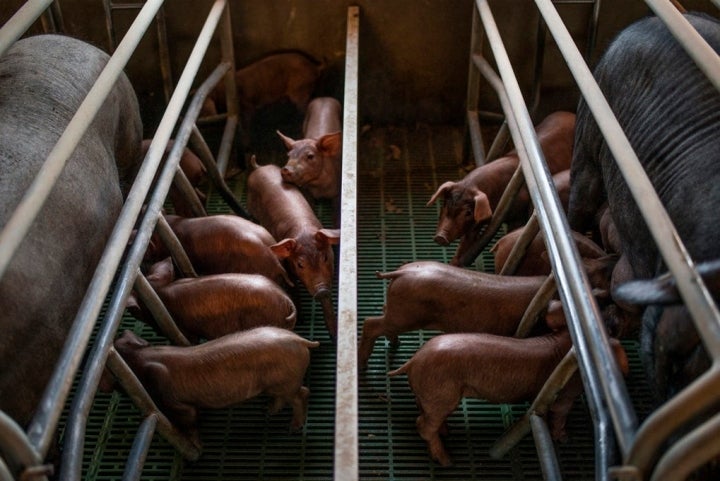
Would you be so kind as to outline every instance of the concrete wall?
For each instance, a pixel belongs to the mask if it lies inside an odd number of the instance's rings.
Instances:
[[[268,52],[284,49],[301,49],[328,63],[329,73],[321,93],[341,98],[342,92],[347,6],[357,4],[361,10],[360,65],[360,112],[362,122],[383,124],[425,122],[432,123],[463,123],[473,1],[466,0],[232,0],[231,8],[237,66],[242,66]],[[534,67],[534,49],[538,20],[534,2],[527,0],[496,0],[490,2],[526,96],[530,96]],[[212,2],[208,0],[167,0],[165,7],[174,76],[178,77]],[[153,28],[142,42],[140,54],[133,57],[127,71],[142,102],[147,125],[152,125],[164,106],[157,52],[156,34]],[[578,97],[573,82],[550,37],[543,75],[543,90],[538,116],[555,109],[574,109]],[[108,45],[101,0],[60,0],[67,32],[106,49]],[[602,5],[596,53],[600,52],[619,29],[649,12],[643,1],[637,0],[605,0]],[[578,44],[584,49],[591,9],[590,5],[559,5],[558,9]],[[136,12],[118,12],[114,16],[117,32],[123,34]],[[23,1],[1,0],[0,22],[4,22]],[[498,110],[495,94],[483,86],[482,108]],[[218,58],[218,46],[216,41],[202,71],[207,75]],[[714,10],[709,1],[683,1],[688,9]]]

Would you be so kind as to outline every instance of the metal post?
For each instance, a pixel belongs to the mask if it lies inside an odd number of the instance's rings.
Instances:
[[[357,153],[359,29],[359,7],[351,5],[348,9],[347,28],[343,128],[341,201],[341,234],[339,264],[337,354],[334,457],[334,480],[339,481],[356,481],[359,475],[358,400],[357,325]]]

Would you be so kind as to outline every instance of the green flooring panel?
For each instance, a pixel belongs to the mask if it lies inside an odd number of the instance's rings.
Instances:
[[[268,399],[258,398],[229,409],[203,412],[201,422],[203,455],[196,463],[184,462],[157,433],[141,478],[150,480],[333,480],[335,349],[329,340],[320,309],[302,289],[292,293],[300,311],[296,331],[304,337],[322,342],[320,347],[312,351],[312,360],[305,379],[311,392],[307,422],[301,433],[289,433],[290,407],[271,417],[267,412]],[[415,128],[365,128],[359,142],[358,281],[358,330],[366,317],[381,313],[387,282],[376,278],[375,271],[392,271],[404,262],[428,259],[449,262],[456,245],[444,249],[432,241],[440,206],[425,206],[438,184],[462,177],[466,171],[461,159],[462,129],[448,126],[431,127],[420,125]],[[490,458],[487,451],[509,425],[524,414],[528,405],[494,405],[478,399],[465,399],[448,420],[450,431],[445,443],[456,464],[444,469],[429,459],[424,442],[414,429],[417,410],[405,376],[389,379],[385,373],[402,365],[435,331],[415,331],[400,336],[400,345],[392,348],[384,337],[378,340],[367,371],[360,375],[359,393],[360,480],[542,480],[532,436],[528,436],[501,461]],[[87,480],[119,480],[141,417],[123,393],[98,394],[90,417],[83,469]],[[592,423],[583,399],[578,399],[568,419],[569,442],[555,445],[563,475],[568,480],[594,480],[594,453]],[[650,400],[634,342],[625,341],[632,365],[628,386],[639,414],[649,410]],[[132,328],[153,342],[167,342],[142,324],[127,316],[123,327]],[[285,155],[276,151],[258,155],[258,163],[284,163]],[[475,269],[493,271],[493,261],[486,251],[476,260]],[[229,212],[216,195],[210,195],[209,213]],[[316,209],[325,226],[332,224],[329,206],[322,204]],[[232,185],[243,201],[244,176],[240,175]]]

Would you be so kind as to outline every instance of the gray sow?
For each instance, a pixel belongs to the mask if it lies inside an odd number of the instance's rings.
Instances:
[[[28,422],[46,385],[102,252],[120,211],[122,203],[141,161],[142,126],[136,96],[127,78],[122,74],[68,161],[49,197],[0,281],[0,367],[0,407],[22,426]],[[0,226],[4,227],[42,165],[108,60],[108,55],[87,43],[65,36],[43,35],[20,40],[0,57]]]

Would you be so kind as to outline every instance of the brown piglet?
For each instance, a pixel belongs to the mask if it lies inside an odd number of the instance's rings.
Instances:
[[[517,275],[546,275],[550,274],[552,267],[548,256],[543,234],[539,232],[533,239],[527,248],[522,260],[513,274]],[[506,261],[517,240],[523,232],[523,228],[519,228],[500,238],[491,249],[494,258],[495,272],[499,274]],[[597,259],[608,255],[604,250],[589,238],[579,233],[571,231],[581,258]]]
[[[183,334],[193,343],[201,339],[213,339],[234,332],[265,325],[291,329],[295,326],[297,314],[295,305],[285,291],[274,282],[262,275],[237,273],[219,274],[174,280],[173,266],[170,257],[152,266],[147,279],[162,301]],[[143,310],[135,311],[131,298],[128,303],[128,307],[137,317],[148,320]]]
[[[513,403],[531,401],[537,395],[552,372],[573,345],[567,328],[541,336],[522,339],[482,333],[446,334],[436,336],[423,345],[408,362],[399,368],[388,373],[391,377],[407,373],[409,386],[415,395],[419,413],[416,424],[419,435],[426,441],[431,457],[445,467],[453,464],[438,434],[447,431],[446,419],[456,408],[463,396],[483,399],[491,403]],[[551,406],[551,430],[556,436],[564,434],[565,420],[575,398],[582,388],[578,378],[570,380],[566,387],[572,394],[561,393],[557,399],[561,406]],[[613,347],[615,356],[622,370],[627,373],[627,357],[619,343],[614,342]]]
[[[130,331],[125,331],[114,343],[115,348],[144,386],[163,413],[182,430],[197,438],[197,409],[222,409],[263,394],[272,397],[271,413],[278,412],[286,403],[292,406],[291,430],[296,431],[302,427],[306,420],[309,391],[303,384],[303,379],[310,361],[310,349],[317,347],[320,343],[307,340],[288,330],[266,326],[227,335],[199,345],[186,347],[170,346],[153,346]]]
[[[298,111],[304,113],[310,100],[318,79],[326,66],[303,51],[287,51],[269,54],[235,72],[235,79],[239,108],[242,115],[243,127],[247,129],[254,115],[258,109],[286,100],[292,103]],[[225,111],[225,83],[221,81],[210,94],[203,114],[212,114]]]
[[[310,205],[297,187],[282,180],[280,169],[277,165],[258,166],[253,156],[250,163],[253,169],[247,180],[247,204],[251,214],[279,241],[270,248],[280,257],[287,260],[289,269],[301,282],[313,298],[321,301],[326,326],[332,338],[336,335],[336,321],[332,298],[332,289],[334,274],[334,253],[331,245],[340,243],[339,229],[324,229]]]
[[[165,215],[166,220],[182,245],[196,271],[202,275],[228,273],[244,273],[264,275],[282,286],[292,286],[292,282],[280,260],[270,247],[276,243],[274,237],[261,225],[234,215],[213,215],[204,217],[188,218],[172,215]],[[145,257],[149,262],[156,262],[168,256],[169,252],[158,238],[154,235]]]
[[[447,245],[460,237],[461,241],[457,250],[460,254],[468,249],[467,245],[472,239],[472,232],[489,221],[504,191],[519,163],[517,152],[513,150],[505,156],[474,169],[459,181],[448,181],[442,184],[431,197],[427,204],[431,205],[439,199],[443,200],[434,241],[441,245]],[[551,175],[570,169],[574,136],[575,114],[559,111],[548,115],[535,129]],[[506,220],[514,226],[526,218],[530,206],[527,191],[519,193]],[[563,181],[561,176],[558,181]]]
[[[206,177],[207,171],[203,163],[190,149],[185,148],[179,162],[179,166],[194,189],[197,196],[201,203],[204,203],[206,199],[205,193],[200,190],[199,186]],[[172,204],[176,214],[186,217],[193,217],[194,213],[188,201],[177,187],[173,183],[169,189],[168,196]],[[145,139],[142,143],[142,148],[143,158],[146,154],[153,139]],[[163,164],[173,146],[173,140],[169,140],[163,159]]]
[[[342,137],[342,107],[338,101],[331,97],[319,97],[312,100],[308,106],[303,127],[304,139],[294,140],[277,131],[288,151],[288,159],[285,165],[281,170],[283,180],[296,185],[307,192],[315,199],[337,199],[340,194]]]
[[[435,329],[447,332],[480,332],[513,336],[527,308],[547,276],[505,276],[475,271],[434,261],[417,261],[404,265],[392,272],[376,274],[379,278],[391,280],[386,292],[386,299],[382,315],[365,318],[358,350],[358,365],[363,370],[366,366],[378,337],[386,336],[394,343],[398,343],[398,334],[419,329]],[[610,274],[615,261],[614,257],[587,260],[585,266],[592,286],[596,287],[597,295],[608,295]]]

